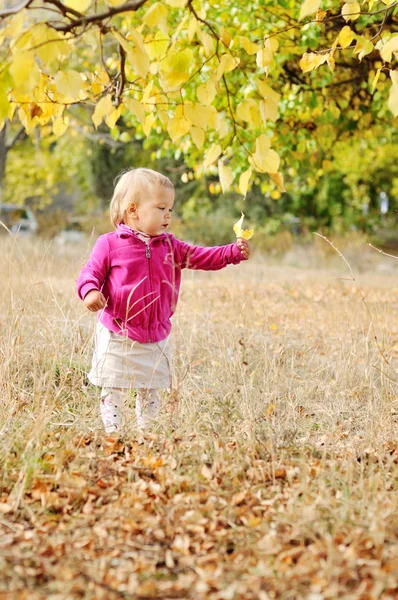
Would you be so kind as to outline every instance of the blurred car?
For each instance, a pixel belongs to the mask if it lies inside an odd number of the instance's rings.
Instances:
[[[0,220],[8,229],[13,235],[33,235],[37,233],[38,228],[38,224],[31,209],[22,205],[12,204],[0,204]],[[0,225],[0,233],[5,233],[6,229]]]
[[[80,223],[78,220],[74,220],[61,231],[54,239],[57,244],[62,245],[72,243],[79,243],[84,241],[86,236]]]

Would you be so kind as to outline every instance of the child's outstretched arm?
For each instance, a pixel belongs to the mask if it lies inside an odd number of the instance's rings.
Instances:
[[[234,243],[222,246],[210,247],[204,247],[189,244],[175,238],[176,248],[176,259],[181,268],[186,268],[202,270],[219,270],[230,264],[238,264],[243,260],[247,260],[250,255],[250,246],[247,240],[239,239]]]
[[[81,299],[90,311],[95,312],[105,307],[107,301],[101,291],[103,285],[109,268],[109,248],[106,236],[100,236],[97,241],[92,251],[88,261],[81,271],[77,283],[77,293]]]

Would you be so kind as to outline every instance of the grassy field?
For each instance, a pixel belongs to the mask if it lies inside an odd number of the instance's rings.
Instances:
[[[356,280],[340,257],[322,250],[323,239],[312,250],[292,249],[284,260],[254,258],[248,263],[216,273],[186,273],[173,331],[174,375],[173,391],[164,399],[161,421],[156,431],[142,439],[136,430],[133,395],[125,406],[126,429],[122,437],[104,436],[99,418],[98,393],[87,381],[95,319],[75,296],[74,283],[88,248],[62,249],[27,240],[19,247],[7,238],[0,239],[0,458],[0,599],[159,599],[178,598],[222,600],[247,599],[398,599],[398,278],[398,261],[365,248],[347,252]]]

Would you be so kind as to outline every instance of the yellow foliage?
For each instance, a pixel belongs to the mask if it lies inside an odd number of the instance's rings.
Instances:
[[[258,45],[258,44],[252,42],[245,36],[240,36],[239,39],[240,43],[242,47],[247,53],[247,54],[252,55],[257,54],[260,50],[261,49]]]
[[[204,159],[203,165],[203,169],[205,170],[218,159],[222,152],[222,147],[218,144],[213,144],[209,149],[206,154],[205,161]]]
[[[225,74],[235,69],[239,65],[240,59],[235,57],[230,54],[222,54],[218,67],[216,76],[218,80]]]
[[[191,136],[194,143],[198,149],[202,148],[205,141],[205,132],[199,127],[192,126],[190,130]]]
[[[9,71],[13,79],[15,87],[18,88],[19,93],[31,93],[39,81],[40,79],[40,72],[35,60],[33,53],[28,51],[26,52],[19,52],[13,56],[9,69]]]
[[[183,83],[189,78],[189,73],[193,60],[193,51],[187,48],[183,50],[178,50],[174,49],[167,54],[167,58],[161,61],[159,68],[161,79],[161,84],[164,91],[169,91],[178,90]]]
[[[238,105],[236,112],[238,118],[250,124],[254,128],[261,126],[262,120],[259,108],[259,104],[254,98],[248,98]]]
[[[184,104],[184,113],[186,117],[192,125],[206,129],[209,123],[212,113],[211,109],[209,107],[201,105],[199,102],[194,104]]]
[[[329,56],[329,53],[318,54],[310,52],[312,53],[305,53],[300,60],[299,64],[303,72],[308,72],[317,68],[328,60]]]
[[[307,16],[308,16],[317,12],[320,6],[321,2],[321,0],[304,0],[300,8],[299,19],[300,20],[301,20]]]
[[[358,19],[360,15],[361,10],[360,9],[360,4],[357,2],[352,2],[348,3],[348,2],[343,5],[341,13],[345,21],[347,22],[351,20],[353,21]]]
[[[83,81],[82,77],[80,73],[74,70],[70,70],[68,71],[59,71],[54,79],[54,85],[57,92],[64,96],[67,101],[74,101],[79,98],[79,94],[83,87]]]
[[[223,193],[226,193],[230,188],[232,184],[233,180],[233,176],[232,169],[224,164],[222,160],[218,160],[218,168],[220,181]]]
[[[216,95],[216,86],[212,80],[209,80],[203,84],[199,85],[196,90],[196,93],[199,100],[204,106],[210,105],[213,101]]]
[[[342,29],[339,34],[338,39],[339,44],[340,44],[343,49],[349,46],[353,40],[356,36],[356,34],[352,31],[350,27],[346,25]]]
[[[245,197],[246,197],[250,179],[252,174],[252,169],[251,167],[245,171],[240,175],[239,182],[239,192]]]
[[[182,117],[174,117],[169,120],[167,127],[167,130],[173,142],[175,141],[189,132],[191,128],[191,124],[186,118]]]
[[[396,35],[392,37],[381,47],[380,54],[382,59],[387,62],[391,62],[393,52],[397,52],[398,50],[398,35]]]
[[[112,95],[107,95],[100,99],[95,108],[92,118],[94,124],[96,128],[100,125],[104,118],[113,111],[114,108],[112,102]]]
[[[388,101],[388,106],[389,110],[393,113],[394,117],[398,117],[398,84],[393,84],[390,89],[390,91]]]
[[[254,229],[247,230],[243,230],[242,227],[244,218],[244,214],[242,212],[241,214],[241,218],[234,224],[233,229],[234,232],[237,238],[239,238],[247,240],[251,239],[254,233]]]

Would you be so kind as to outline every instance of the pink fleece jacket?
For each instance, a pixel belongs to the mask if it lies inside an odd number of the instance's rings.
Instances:
[[[102,291],[107,301],[106,307],[99,312],[99,319],[106,328],[117,333],[122,333],[132,339],[142,343],[149,343],[163,340],[169,335],[171,328],[170,319],[176,309],[179,293],[182,268],[208,270],[219,270],[230,264],[237,264],[244,259],[236,243],[218,247],[202,247],[188,244],[167,233],[151,238],[148,245],[143,241],[129,228],[123,224],[118,226],[116,231],[99,237],[86,264],[81,271],[77,283],[77,293],[82,300],[93,289]]]

